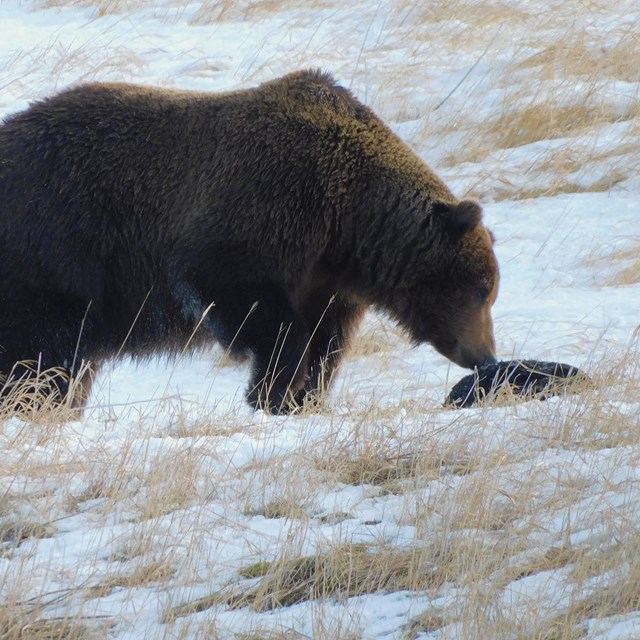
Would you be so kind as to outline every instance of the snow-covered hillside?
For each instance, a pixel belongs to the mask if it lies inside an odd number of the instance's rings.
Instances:
[[[526,357],[574,363],[593,376],[595,389],[570,397],[462,411],[441,408],[446,392],[465,373],[428,347],[413,348],[389,320],[370,314],[322,410],[298,416],[273,417],[251,412],[243,400],[249,366],[228,362],[219,349],[171,362],[113,363],[100,373],[84,421],[61,424],[0,420],[0,638],[218,638],[253,639],[510,638],[628,640],[640,638],[640,415],[638,331],[640,324],[640,8],[634,1],[486,0],[410,1],[249,0],[0,0],[0,116],[70,85],[96,79],[218,91],[251,86],[299,68],[323,67],[374,109],[458,194],[479,197],[496,239],[502,279],[494,316],[500,358]]]

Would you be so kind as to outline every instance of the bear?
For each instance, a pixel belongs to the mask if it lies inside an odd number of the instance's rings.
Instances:
[[[100,364],[109,358],[176,354],[218,342],[233,355],[251,358],[252,374],[246,397],[252,408],[286,414],[325,394],[367,308],[374,308],[393,318],[416,344],[427,343],[459,366],[471,368],[496,362],[491,308],[497,297],[499,274],[492,233],[484,226],[480,204],[470,199],[458,200],[430,168],[367,106],[322,70],[303,70],[242,90],[221,93],[157,88],[121,83],[91,83],[70,88],[6,118],[0,127],[0,372],[5,397],[17,382],[28,384],[44,371],[53,372],[48,392],[82,410]]]

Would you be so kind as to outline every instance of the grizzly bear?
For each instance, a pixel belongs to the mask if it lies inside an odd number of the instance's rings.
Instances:
[[[71,381],[83,375],[75,405],[85,403],[91,380],[101,361],[126,354],[143,357],[156,353],[176,354],[217,340],[233,354],[252,357],[253,371],[247,397],[251,406],[274,412],[289,412],[327,388],[366,308],[372,306],[394,318],[416,343],[427,342],[457,364],[469,368],[496,361],[490,309],[497,296],[498,272],[492,237],[481,221],[481,206],[470,200],[458,201],[442,181],[366,106],[322,71],[301,71],[246,90],[218,94],[99,83],[74,87],[7,118],[0,130],[0,370],[4,391],[49,369],[57,372],[52,392],[69,401]]]

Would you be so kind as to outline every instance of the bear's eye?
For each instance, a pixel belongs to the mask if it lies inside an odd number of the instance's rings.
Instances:
[[[487,303],[489,296],[489,289],[485,287],[480,287],[474,291],[473,297],[475,302],[481,305],[483,305]]]

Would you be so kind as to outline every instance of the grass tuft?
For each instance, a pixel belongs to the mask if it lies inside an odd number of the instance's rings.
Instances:
[[[256,586],[219,592],[173,609],[169,614],[169,618],[176,618],[224,604],[234,609],[250,606],[254,611],[266,611],[307,601],[333,597],[346,598],[380,591],[419,590],[431,589],[442,584],[446,577],[428,557],[428,552],[421,550],[405,551],[381,547],[371,550],[363,545],[344,545],[315,556],[307,556],[290,559],[282,558],[269,563],[260,563],[251,566],[252,577],[261,578]],[[246,576],[246,569],[241,573]]]
[[[15,610],[8,607],[0,607],[0,639],[5,640],[98,640],[107,639],[111,625],[107,618],[88,618],[84,620],[75,618],[58,618],[40,619],[26,615],[18,615]]]

